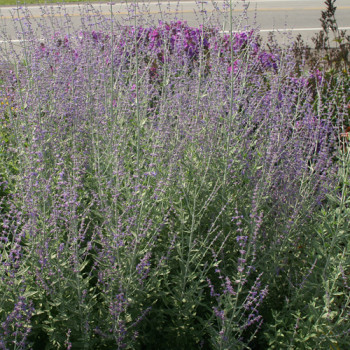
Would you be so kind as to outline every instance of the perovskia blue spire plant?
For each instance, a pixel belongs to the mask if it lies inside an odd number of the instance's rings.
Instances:
[[[90,5],[81,5],[82,22],[80,27],[73,25],[66,13],[64,24],[53,16],[39,23],[43,37],[38,37],[34,20],[26,8],[18,8],[18,35],[21,39],[20,52],[9,42],[9,49],[0,51],[1,183],[0,284],[0,349],[296,349],[314,349],[318,341],[322,348],[340,348],[349,335],[345,325],[349,309],[349,299],[344,292],[349,286],[346,244],[339,232],[347,229],[334,213],[347,211],[347,166],[345,153],[336,155],[336,125],[332,124],[334,97],[330,91],[326,109],[308,74],[300,75],[291,48],[275,46],[269,52],[260,42],[258,29],[239,26],[240,18],[235,15],[234,3],[226,1],[217,5],[218,14],[225,13],[230,29],[228,34],[222,34],[214,19],[193,27],[164,13],[162,22],[152,23],[146,14],[147,4],[129,3],[129,23],[120,23],[113,15],[113,3],[107,18],[96,10],[96,21],[89,16]],[[320,74],[316,88],[320,94],[327,83]],[[54,12],[53,8],[43,6],[43,14]],[[321,283],[324,293],[320,296],[317,281]],[[204,4],[198,3],[199,13],[204,12]]]

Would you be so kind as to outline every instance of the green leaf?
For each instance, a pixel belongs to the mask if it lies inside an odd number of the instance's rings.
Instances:
[[[29,298],[33,296],[38,294],[38,291],[26,291],[23,295],[24,298]]]

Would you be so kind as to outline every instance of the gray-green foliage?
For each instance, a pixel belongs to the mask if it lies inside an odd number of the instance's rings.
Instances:
[[[267,326],[266,336],[269,349],[346,349],[349,343],[350,287],[349,275],[350,257],[349,247],[350,237],[350,205],[349,188],[350,152],[339,152],[338,171],[339,180],[334,192],[329,193],[322,209],[317,216],[314,231],[309,234],[314,236],[306,252],[303,248],[303,268],[307,269],[302,280],[289,280],[288,295],[284,297],[284,301],[281,309],[272,311],[273,322]]]

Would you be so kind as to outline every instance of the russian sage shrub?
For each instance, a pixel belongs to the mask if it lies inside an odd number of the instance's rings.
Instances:
[[[15,113],[7,114],[12,135],[6,150],[16,149],[17,170],[8,176],[13,185],[1,231],[1,320],[6,337],[4,348],[42,345],[54,348],[175,348],[238,349],[266,345],[270,340],[264,333],[278,318],[275,314],[283,309],[284,297],[294,296],[288,286],[292,277],[301,285],[313,266],[308,258],[306,265],[300,249],[307,250],[316,236],[314,217],[333,185],[336,171],[332,158],[334,129],[328,114],[318,107],[307,77],[297,76],[291,51],[279,49],[267,53],[259,44],[256,30],[222,36],[216,27],[193,28],[176,20],[147,26],[113,24],[113,32],[103,21],[92,30],[85,25],[67,35],[59,25],[40,41],[34,34],[29,17],[25,16],[22,23],[24,41],[20,61],[13,50],[2,56],[3,65],[11,58],[13,69],[5,75],[3,85],[10,93]],[[25,319],[14,333],[18,315]]]
[[[298,246],[305,266],[307,259],[313,260],[313,264],[308,266],[308,271],[301,280],[296,277],[290,279],[290,292],[281,309],[272,311],[274,322],[269,325],[266,330],[267,346],[272,349],[289,348],[299,348],[312,349],[316,347],[324,349],[328,348],[341,349],[346,348],[349,341],[349,282],[348,277],[349,255],[348,251],[349,241],[349,229],[348,225],[349,207],[348,193],[349,189],[349,151],[345,152],[342,146],[338,153],[339,160],[338,165],[338,179],[334,190],[327,194],[328,199],[321,211],[316,214],[318,223],[315,228],[315,235],[306,252],[304,245]]]

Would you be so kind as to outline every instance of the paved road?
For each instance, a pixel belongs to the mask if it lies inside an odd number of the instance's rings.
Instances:
[[[45,22],[54,27],[59,23],[64,24],[69,16],[73,27],[77,27],[81,24],[82,18],[88,14],[90,18],[84,22],[92,26],[94,22],[105,21],[107,27],[110,22],[112,8],[112,18],[119,23],[135,23],[135,13],[150,22],[155,19],[171,20],[175,18],[187,21],[190,25],[197,26],[201,23],[207,23],[215,18],[225,32],[229,27],[229,10],[223,1],[209,1],[201,3],[193,1],[149,2],[138,2],[138,7],[134,8],[131,1],[125,2],[117,1],[111,6],[105,3],[96,3],[92,5],[80,4],[72,4],[61,7],[52,6],[43,11],[42,6],[29,6],[32,25],[38,29],[38,36],[43,35],[38,28]],[[311,37],[321,29],[320,21],[321,11],[325,9],[324,0],[257,0],[253,1],[235,0],[233,6],[234,30],[246,26],[259,26],[263,37],[267,37],[268,32],[275,31],[280,42],[286,41],[288,36],[282,33],[288,32],[294,37],[300,32],[306,41],[311,44]],[[23,18],[24,14],[21,10],[17,10],[13,7],[0,7],[0,28],[8,35],[9,39],[17,41],[21,40],[16,37],[15,24],[14,19]],[[336,0],[337,9],[336,16],[339,27],[350,31],[350,0]],[[5,38],[0,39],[0,44],[4,45]],[[141,23],[141,19],[136,17],[137,23]]]

